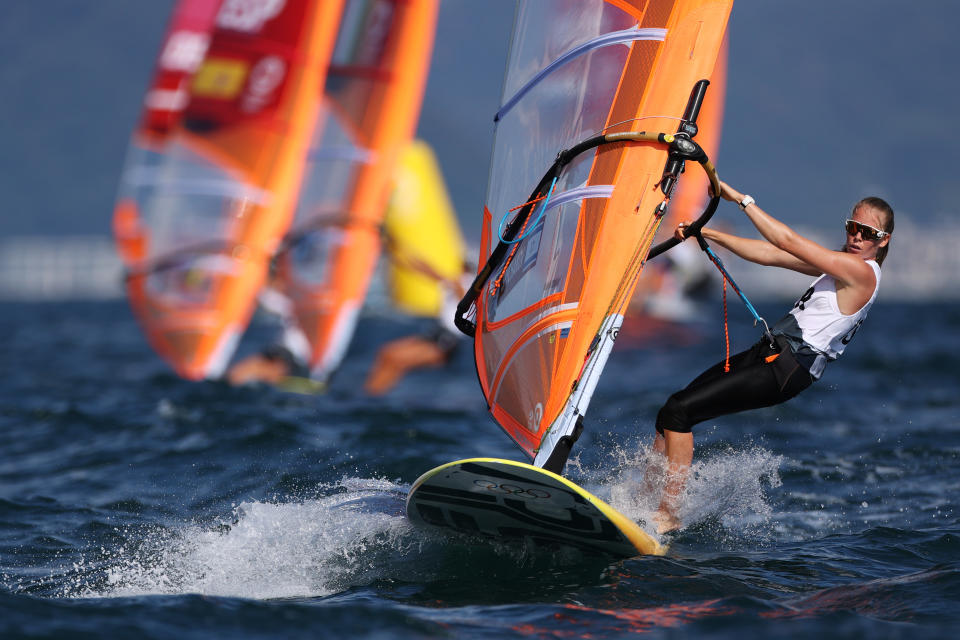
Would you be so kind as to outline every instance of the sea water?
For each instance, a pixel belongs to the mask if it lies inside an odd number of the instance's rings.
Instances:
[[[125,303],[5,304],[0,319],[3,377],[0,393],[0,637],[49,637],[614,638],[640,632],[701,637],[951,637],[960,619],[960,491],[960,367],[960,305],[897,305],[880,302],[841,360],[829,367],[823,379],[787,405],[711,421],[696,427],[697,454],[681,509],[684,530],[660,539],[671,546],[667,555],[618,561],[562,550],[497,544],[414,529],[403,516],[406,490],[422,471],[471,455],[524,459],[487,414],[466,342],[448,368],[415,372],[384,398],[369,399],[359,391],[377,348],[387,339],[425,328],[416,322],[363,317],[345,363],[325,396],[296,395],[264,387],[233,388],[218,382],[191,383],[178,379],[151,353]],[[625,328],[598,387],[566,474],[645,526],[658,500],[642,491],[656,411],[667,396],[724,354],[720,311],[716,321],[662,333]],[[746,348],[758,337],[746,319],[734,317],[733,348]],[[270,327],[258,321],[240,347],[246,354],[270,340]]]

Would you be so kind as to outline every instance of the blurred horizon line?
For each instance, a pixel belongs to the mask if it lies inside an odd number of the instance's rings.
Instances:
[[[0,300],[27,302],[116,300],[124,297],[123,268],[110,235],[60,235],[10,236],[0,239]],[[937,224],[938,233],[930,234],[906,217],[898,223],[883,274],[880,298],[887,301],[922,302],[941,300],[960,300],[960,252],[956,252],[953,238],[960,233],[960,223],[946,219]],[[727,261],[729,270],[750,297],[760,300],[786,300],[795,298],[810,278],[801,274],[761,268],[738,261]],[[381,310],[387,305],[385,285],[379,274],[372,286],[365,309]],[[827,246],[832,245],[822,232],[797,226],[799,232]],[[477,251],[473,245],[471,255]]]

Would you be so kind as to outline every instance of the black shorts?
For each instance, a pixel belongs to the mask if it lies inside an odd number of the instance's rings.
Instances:
[[[284,363],[287,369],[287,376],[308,378],[310,375],[309,367],[303,362],[294,356],[292,352],[282,345],[276,344],[267,347],[261,351],[261,356],[267,360],[272,361],[279,361]]]
[[[724,362],[720,362],[705,371],[682,390],[673,394],[659,411],[656,422],[656,431],[661,434],[666,430],[683,433],[689,433],[693,425],[709,419],[742,411],[779,404],[795,396],[812,384],[813,379],[808,370],[798,363],[785,338],[778,336],[774,347],[765,338],[749,349],[730,357],[730,372],[724,372]],[[779,354],[774,360],[766,360],[775,354]]]

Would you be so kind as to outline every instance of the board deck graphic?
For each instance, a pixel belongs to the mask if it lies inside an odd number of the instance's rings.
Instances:
[[[598,552],[625,558],[644,554],[663,555],[667,550],[635,523],[595,496],[561,476],[526,463],[490,458],[473,458],[448,463],[425,473],[413,484],[407,499],[407,516],[415,526],[435,527],[504,540],[530,540],[537,544],[570,546],[590,552]]]

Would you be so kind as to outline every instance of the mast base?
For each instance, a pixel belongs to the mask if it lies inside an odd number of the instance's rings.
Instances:
[[[571,434],[561,437],[547,461],[543,464],[542,468],[548,471],[561,475],[564,467],[569,457],[573,446],[583,432],[583,423],[582,416],[578,416],[575,426]]]

